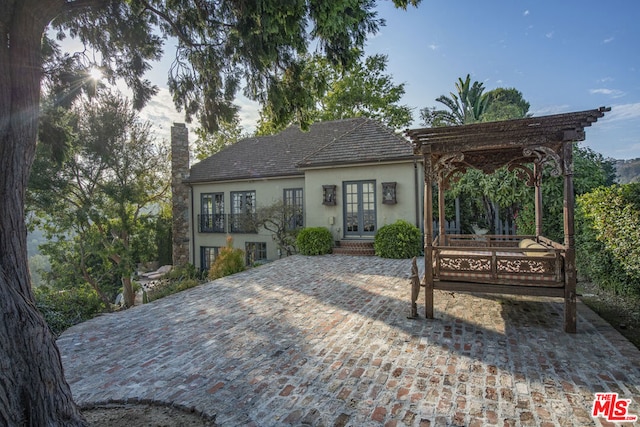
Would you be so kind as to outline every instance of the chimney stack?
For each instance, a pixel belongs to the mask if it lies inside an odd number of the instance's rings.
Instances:
[[[172,258],[174,266],[182,266],[190,263],[189,250],[190,237],[189,230],[189,207],[190,193],[189,186],[182,182],[189,176],[189,155],[188,130],[184,123],[174,123],[171,129],[171,169],[172,179],[171,183],[172,195],[172,214],[173,218],[172,227]]]

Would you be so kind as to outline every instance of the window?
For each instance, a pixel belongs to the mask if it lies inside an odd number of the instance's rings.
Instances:
[[[256,261],[267,260],[267,250],[265,242],[246,242],[245,244],[246,264],[250,266],[254,264]]]
[[[199,217],[199,231],[206,233],[225,233],[224,193],[203,193],[201,196],[201,213]]]
[[[245,191],[241,192],[231,192],[231,233],[256,233],[257,231],[253,222],[254,215],[256,211],[256,195],[255,191]]]
[[[285,189],[283,199],[284,205],[285,223],[288,230],[295,230],[304,226],[303,203],[303,188],[296,188],[294,189]]]
[[[208,271],[215,260],[219,253],[219,247],[201,247],[201,270]]]

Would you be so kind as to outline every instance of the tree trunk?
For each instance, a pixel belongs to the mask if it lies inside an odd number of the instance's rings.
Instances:
[[[0,317],[0,425],[13,426],[63,426],[85,425],[85,421],[73,401],[69,385],[65,382],[60,355],[53,336],[44,319],[35,306],[27,265],[26,234],[24,207],[24,197],[36,144],[42,66],[41,51],[41,38],[52,13],[51,6],[60,3],[31,0],[12,1],[0,0],[0,75]]]
[[[129,308],[135,306],[135,293],[133,292],[133,288],[130,276],[123,276],[121,280],[123,287],[123,293],[124,303],[125,307]]]

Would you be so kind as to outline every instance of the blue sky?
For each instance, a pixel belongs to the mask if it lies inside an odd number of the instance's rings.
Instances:
[[[487,90],[503,87],[519,89],[531,105],[530,111],[536,116],[611,106],[613,110],[587,130],[586,145],[605,156],[621,159],[640,158],[640,0],[610,0],[606,2],[565,0],[519,1],[512,0],[478,1],[424,0],[417,9],[397,10],[390,1],[378,1],[379,14],[388,24],[367,41],[366,54],[382,53],[388,55],[388,71],[397,83],[405,83],[406,94],[401,102],[414,108],[414,127],[420,127],[418,112],[421,107],[438,105],[434,99],[453,90],[457,79],[469,73],[473,80],[483,82]],[[180,115],[168,112],[171,102],[166,90],[162,90],[159,97],[144,111],[154,122],[181,121]],[[254,129],[258,106],[240,98],[241,116],[246,129]],[[166,70],[161,63],[149,76],[161,87],[166,88]],[[167,58],[173,50],[167,45]]]

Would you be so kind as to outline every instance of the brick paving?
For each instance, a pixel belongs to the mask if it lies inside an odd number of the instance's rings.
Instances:
[[[77,402],[83,407],[113,401],[170,403],[214,417],[220,426],[277,426],[284,425],[335,426],[610,426],[604,419],[593,419],[590,412],[595,392],[611,391],[632,400],[629,413],[640,415],[640,352],[583,304],[578,304],[578,334],[572,335],[562,332],[563,305],[557,298],[436,293],[435,320],[408,320],[410,261],[331,255],[319,257],[290,257],[119,313],[105,315],[68,329],[58,341],[67,377]]]

